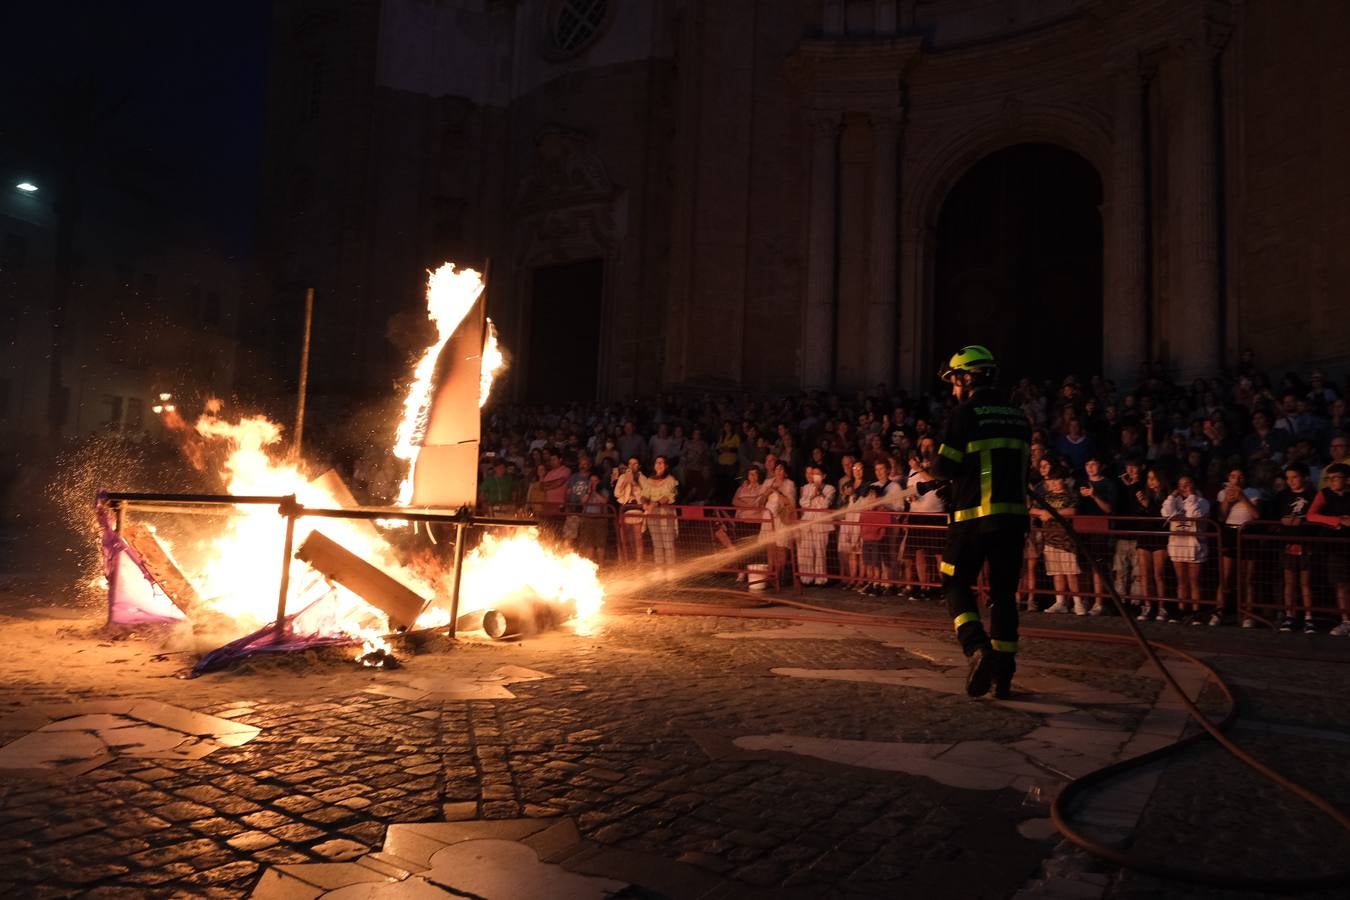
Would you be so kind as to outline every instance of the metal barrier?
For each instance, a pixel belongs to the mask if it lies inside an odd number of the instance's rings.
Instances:
[[[695,572],[731,574],[752,589],[770,588],[781,589],[784,575],[795,571],[794,562],[796,557],[790,542],[775,540],[776,532],[784,531],[782,524],[775,521],[763,510],[752,511],[720,506],[674,506],[676,533],[674,541],[675,560],[671,562],[686,572],[691,568],[680,563],[707,556],[709,563],[706,568],[693,567]],[[655,516],[643,516],[643,526],[650,542],[664,524]],[[620,530],[626,528],[621,512]]]
[[[938,570],[947,529],[945,515],[870,510],[858,512],[835,510],[836,518],[819,521],[806,519],[796,532],[796,578],[801,584],[822,586],[833,583],[845,588],[855,588],[870,585],[921,590],[936,589],[941,585]]]
[[[359,520],[370,522],[396,520],[427,524],[454,525],[455,534],[449,634],[453,637],[456,632],[467,529],[490,527],[528,527],[536,523],[525,520],[472,515],[467,508],[459,510],[414,509],[402,507],[359,507],[325,508],[307,507],[299,503],[295,494],[280,496],[253,496],[127,492],[98,492],[98,503],[110,510],[116,531],[120,533],[126,527],[131,511],[186,514],[229,515],[241,507],[274,507],[285,524],[280,558],[276,613],[271,628],[279,641],[286,622],[296,524],[298,520],[306,518]]]
[[[604,505],[601,511],[583,512],[567,509],[561,504],[535,504],[522,510],[522,515],[532,521],[542,537],[550,543],[573,550],[603,566],[613,559],[624,559],[624,548],[616,527],[616,512],[612,506]]]
[[[1318,525],[1287,526],[1275,521],[1253,521],[1237,528],[1234,557],[1236,561],[1239,615],[1256,623],[1277,627],[1281,618],[1290,614],[1296,619],[1311,614],[1319,630],[1338,624],[1350,611],[1350,537]]]
[[[1223,607],[1219,593],[1222,534],[1212,519],[1105,516],[1074,516],[1069,521],[1075,533],[1111,573],[1114,588],[1128,601],[1151,607],[1154,615],[1160,610],[1167,610],[1169,622],[1180,616],[1198,615],[1204,618]],[[1105,604],[1108,594],[1097,573],[1068,537],[1034,519],[1024,555],[1027,565],[1023,577],[1023,595],[1082,600]],[[1060,572],[1063,588],[1055,590],[1053,575]]]

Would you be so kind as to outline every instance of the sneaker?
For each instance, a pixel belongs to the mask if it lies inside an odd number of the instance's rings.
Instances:
[[[1222,617],[1220,613],[1216,612],[1209,617],[1207,625],[1210,627],[1222,626]]]
[[[1043,612],[1050,614],[1067,614],[1070,610],[1069,605],[1062,598],[1057,600]]]
[[[1160,607],[1159,611],[1154,621],[1163,624],[1174,624],[1177,620],[1169,617],[1169,615],[1166,609]]]
[[[1136,618],[1136,621],[1143,622],[1149,621],[1152,611],[1152,605],[1146,603],[1141,606],[1140,611]]]
[[[995,671],[999,666],[998,658],[1001,654],[996,653],[989,644],[985,644],[976,648],[969,658],[969,667],[966,682],[966,693],[973,698],[983,696],[989,692],[995,675]]]
[[[1285,615],[1281,620],[1279,624],[1278,630],[1283,633],[1288,633],[1294,631],[1294,618],[1290,615]]]
[[[1189,617],[1189,624],[1193,626],[1199,626],[1204,625],[1207,621],[1199,610],[1195,610]]]
[[[1244,617],[1241,622],[1241,628],[1246,629],[1255,629],[1257,624],[1254,618],[1250,617]]]
[[[1104,614],[1104,605],[1103,601],[1099,600],[1088,610],[1087,615],[1096,617]]]
[[[1303,633],[1306,635],[1316,634],[1315,620],[1310,616],[1304,618],[1303,629]]]
[[[1087,615],[1087,608],[1084,602],[1081,598],[1074,598],[1073,605],[1073,613],[1078,616],[1083,616]]]
[[[1330,630],[1329,633],[1332,636],[1339,636],[1341,637],[1350,636],[1350,620],[1343,620],[1340,624]]]

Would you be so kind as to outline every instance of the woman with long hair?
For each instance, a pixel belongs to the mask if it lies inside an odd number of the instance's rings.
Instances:
[[[1171,492],[1167,479],[1156,466],[1148,470],[1144,485],[1136,494],[1137,503],[1147,516],[1156,517],[1156,522],[1138,522],[1141,531],[1147,532],[1139,536],[1136,553],[1136,568],[1139,573],[1143,599],[1137,621],[1148,621],[1153,611],[1152,597],[1158,597],[1157,622],[1166,623],[1170,621],[1166,606],[1165,576],[1167,553],[1166,523],[1162,520],[1162,504]]]
[[[787,468],[782,462],[776,462],[765,488],[765,508],[771,523],[768,527],[774,531],[774,540],[768,544],[770,573],[775,583],[781,583],[781,573],[787,559],[788,552],[794,546],[795,538],[792,527],[797,521],[796,511],[798,492],[796,484],[788,477]]]
[[[653,461],[653,472],[651,476],[640,476],[640,500],[644,513],[644,525],[652,540],[654,561],[663,578],[670,578],[670,567],[675,563],[674,542],[679,530],[674,506],[678,493],[678,482],[669,469],[667,457],[658,454]]]
[[[1171,558],[1177,580],[1178,614],[1194,625],[1204,624],[1200,617],[1200,566],[1208,557],[1208,545],[1197,534],[1199,521],[1209,515],[1210,503],[1196,491],[1193,478],[1186,474],[1178,478],[1176,489],[1163,501],[1161,513],[1168,522],[1170,533],[1167,545],[1167,555]]]
[[[612,474],[614,480],[613,497],[619,508],[619,528],[620,548],[630,561],[641,564],[643,555],[643,541],[642,536],[643,516],[641,504],[640,461],[636,456],[631,456],[622,470],[616,468]]]
[[[850,508],[839,527],[838,546],[842,574],[844,578],[842,585],[845,589],[857,589],[864,586],[862,579],[862,552],[860,518],[860,506],[866,498],[863,463],[859,461],[853,461],[845,478],[840,484],[839,494],[843,505]]]

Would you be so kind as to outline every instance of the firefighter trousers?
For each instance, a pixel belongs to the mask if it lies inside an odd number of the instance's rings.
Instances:
[[[1016,595],[1022,566],[1026,529],[1021,522],[992,526],[977,522],[950,524],[940,569],[949,613],[952,617],[958,641],[967,656],[988,642],[995,651],[1016,653],[1018,637],[1018,613]],[[979,573],[987,561],[989,566],[989,610],[991,621],[988,635],[982,625],[975,586]]]

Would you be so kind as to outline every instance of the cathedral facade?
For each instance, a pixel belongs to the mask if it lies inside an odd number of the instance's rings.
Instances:
[[[1104,373],[1130,383],[1141,364],[1160,363],[1184,379],[1217,373],[1248,347],[1266,369],[1340,367],[1350,361],[1350,253],[1350,172],[1336,154],[1350,139],[1350,4],[1297,0],[515,0],[280,0],[275,13],[266,159],[265,262],[279,296],[316,286],[314,381],[320,390],[383,390],[417,345],[423,272],[447,259],[489,269],[488,308],[512,357],[508,388],[518,400],[611,399],[675,389],[777,391],[930,386],[940,358],[967,341],[989,344],[1017,374]]]

